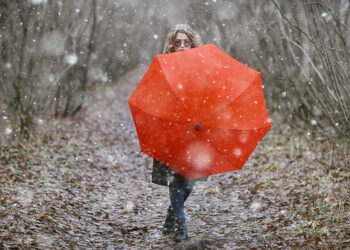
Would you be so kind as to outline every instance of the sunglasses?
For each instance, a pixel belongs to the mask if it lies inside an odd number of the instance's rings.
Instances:
[[[182,44],[183,43],[185,47],[187,47],[191,46],[192,42],[189,40],[175,40],[174,45],[176,47],[180,47]]]

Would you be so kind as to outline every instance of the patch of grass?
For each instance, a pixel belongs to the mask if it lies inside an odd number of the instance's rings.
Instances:
[[[42,187],[44,183],[43,180],[42,180],[38,178],[38,180],[37,178],[34,184],[35,188],[37,188]]]
[[[61,170],[61,175],[64,177],[68,177],[72,175],[71,171],[69,170]]]
[[[23,221],[28,224],[33,224],[37,222],[37,219],[33,218],[26,217],[22,217]]]

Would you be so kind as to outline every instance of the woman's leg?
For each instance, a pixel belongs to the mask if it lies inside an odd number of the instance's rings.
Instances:
[[[194,181],[180,180],[178,178],[174,178],[174,180],[169,186],[169,191],[171,203],[172,210],[176,219],[185,218],[184,207],[184,203],[191,193],[193,189]]]
[[[190,195],[193,189],[194,183],[195,182],[187,182],[187,185],[185,185],[184,196],[184,203]]]
[[[172,210],[175,218],[176,229],[175,240],[177,242],[184,240],[188,238],[187,228],[184,209],[184,202],[189,196],[193,189],[194,181],[188,181],[182,178],[175,178],[173,182],[169,186],[169,191],[171,203]]]
[[[175,219],[178,218],[185,218],[184,209],[184,204],[186,200],[189,196],[193,188],[194,182],[192,181],[188,182],[188,181],[182,179],[176,178],[169,186],[169,195],[170,193],[171,204],[168,209],[167,216],[162,230],[163,234],[167,234],[171,232],[175,231]]]

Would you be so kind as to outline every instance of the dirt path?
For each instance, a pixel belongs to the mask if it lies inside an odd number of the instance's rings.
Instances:
[[[144,69],[137,69],[124,77],[119,85],[90,93],[89,106],[74,119],[49,123],[42,133],[48,135],[18,149],[3,149],[1,153],[0,220],[0,249],[18,248],[95,249],[153,249],[157,248],[194,249],[251,249],[278,248],[283,249],[306,248],[310,249],[350,247],[350,219],[349,197],[350,177],[347,158],[341,150],[329,150],[332,144],[323,137],[303,133],[296,134],[287,126],[275,123],[246,164],[243,170],[210,177],[207,182],[198,182],[186,205],[190,240],[176,245],[171,236],[162,236],[161,229],[169,203],[167,188],[151,184],[151,159],[140,153],[136,133],[126,101],[144,73]]]

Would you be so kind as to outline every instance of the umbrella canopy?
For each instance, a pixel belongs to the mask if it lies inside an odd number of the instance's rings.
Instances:
[[[184,51],[167,54],[157,55],[139,84],[128,100],[140,143],[141,151],[166,165],[187,179],[192,179],[240,169],[272,125],[266,107],[261,80],[261,74],[236,60],[212,44],[202,46]]]

